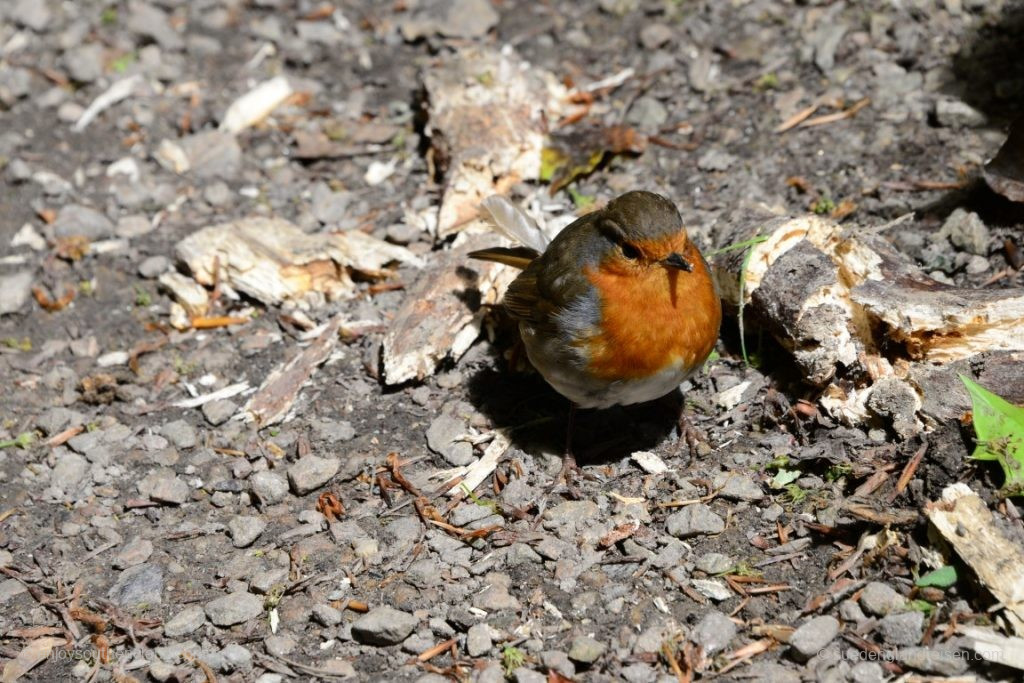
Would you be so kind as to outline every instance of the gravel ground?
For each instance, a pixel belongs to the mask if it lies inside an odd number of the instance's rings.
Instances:
[[[0,451],[0,659],[12,659],[30,643],[60,638],[25,679],[281,681],[343,678],[384,681],[673,681],[716,674],[719,680],[887,681],[903,674],[1014,680],[1020,673],[969,657],[945,624],[985,618],[991,599],[966,580],[946,588],[914,586],[938,555],[917,510],[951,481],[966,480],[1019,535],[1015,508],[998,497],[998,474],[967,462],[970,434],[958,424],[939,426],[915,478],[898,494],[894,480],[922,442],[897,440],[883,425],[861,430],[788,412],[806,394],[783,353],[751,338],[755,364],[739,361],[735,318],[726,321],[718,355],[672,404],[581,413],[576,443],[587,472],[578,499],[543,491],[558,470],[567,406],[537,375],[509,370],[507,336],[478,341],[461,360],[424,382],[384,390],[377,380],[381,332],[406,296],[402,290],[357,281],[357,296],[309,312],[317,322],[339,313],[371,330],[341,345],[301,392],[293,419],[262,431],[233,418],[245,396],[179,409],[173,402],[241,382],[256,386],[300,345],[280,309],[259,306],[251,321],[225,329],[175,331],[166,326],[172,300],[156,279],[175,268],[173,244],[201,227],[251,215],[279,215],[308,232],[363,230],[433,261],[446,246],[403,218],[439,201],[423,131],[422,73],[432,59],[473,44],[512,45],[530,63],[581,84],[634,68],[636,76],[604,97],[605,119],[663,139],[638,156],[614,159],[571,187],[578,203],[647,188],[674,198],[698,243],[710,245],[729,211],[763,205],[789,213],[832,212],[852,227],[877,225],[917,210],[892,239],[937,279],[980,286],[1006,265],[1003,240],[1021,241],[1022,216],[975,181],[1024,103],[1024,4],[994,0],[886,2],[465,0],[392,2],[279,0],[7,0],[0,5],[0,318],[0,441],[29,437]],[[400,487],[381,490],[392,451],[416,486],[433,487],[427,476],[481,454],[498,427],[513,443],[477,496],[446,511],[449,524],[468,530],[502,527],[484,538],[460,536],[423,522]],[[254,85],[283,72],[305,92],[238,136],[217,131],[226,108]],[[295,160],[292,133],[312,126],[371,153],[305,161]],[[884,514],[913,513],[886,527],[850,512],[845,503],[879,469],[894,473],[870,498]],[[813,103],[822,116],[866,101],[848,118],[776,133],[777,126]],[[679,403],[707,438],[692,463],[673,430]],[[81,131],[74,124],[112,84],[134,78],[128,91]],[[164,141],[177,141],[190,167],[181,174],[159,152]],[[420,271],[402,265],[393,280],[411,286]],[[852,550],[868,537],[887,539],[857,557]],[[317,504],[335,494],[343,513]],[[573,212],[569,193],[551,202]],[[991,286],[1020,286],[1019,274]]]

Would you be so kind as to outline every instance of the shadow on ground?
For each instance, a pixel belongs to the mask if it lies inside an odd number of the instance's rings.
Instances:
[[[479,369],[470,376],[468,383],[470,402],[498,428],[505,429],[514,447],[529,453],[547,453],[561,455],[565,448],[570,402],[555,391],[535,372],[519,372],[506,369],[508,364],[503,358],[495,356],[493,365]],[[636,405],[615,407],[604,410],[577,410],[573,432],[573,449],[581,465],[601,464],[617,460],[639,450],[652,449],[674,436],[682,404],[682,395],[677,391],[660,400]]]

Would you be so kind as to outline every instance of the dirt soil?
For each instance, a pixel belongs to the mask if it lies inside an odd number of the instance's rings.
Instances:
[[[987,190],[978,177],[1024,103],[1024,3],[999,0],[830,1],[516,0],[397,1],[183,0],[6,1],[0,7],[0,443],[0,481],[0,659],[25,680],[279,681],[283,680],[472,681],[893,680],[1019,680],[1020,672],[973,655],[949,624],[991,622],[993,599],[930,533],[921,508],[957,480],[979,492],[1018,544],[1024,531],[1014,503],[999,496],[1000,471],[968,460],[973,432],[956,422],[903,442],[883,423],[852,429],[823,414],[782,351],[748,325],[749,365],[741,357],[735,316],[727,317],[718,349],[701,373],[663,402],[580,414],[574,433],[583,472],[576,499],[564,487],[547,492],[559,465],[569,405],[538,376],[510,362],[515,340],[496,310],[494,333],[423,381],[385,388],[380,381],[380,339],[421,271],[403,264],[384,283],[357,278],[355,296],[307,310],[311,322],[361,321],[302,390],[288,420],[262,430],[237,418],[246,393],[190,409],[172,404],[244,381],[253,389],[304,346],[294,309],[222,297],[215,315],[248,310],[244,325],[181,332],[168,326],[172,298],[156,279],[176,268],[174,244],[202,227],[255,215],[287,218],[308,233],[361,230],[434,261],[450,246],[406,218],[437,204],[443,186],[425,137],[424,69],[468,46],[511,47],[531,64],[577,86],[634,69],[618,87],[598,95],[592,116],[576,125],[623,124],[659,139],[639,155],[615,157],[549,200],[548,214],[563,215],[635,188],[657,191],[675,200],[694,240],[710,253],[730,211],[767,207],[783,214],[830,213],[856,231],[917,212],[888,236],[936,279],[975,286],[1020,287],[1021,274],[1008,271],[1004,243],[1024,243],[1024,212]],[[432,500],[455,532],[424,519],[400,479],[432,493],[436,473],[481,455],[499,428],[511,443],[491,477],[461,504]],[[213,133],[231,101],[279,73],[304,92],[236,136]],[[356,151],[337,158],[296,160],[293,133],[314,128]],[[80,131],[73,124],[112,83],[137,75],[136,87]],[[156,161],[162,140],[193,141],[189,170],[179,174]],[[949,562],[961,570],[953,585],[918,587],[915,579]],[[703,436],[695,458],[677,435],[680,408]],[[928,449],[912,478],[897,489],[899,476],[922,446]],[[646,471],[631,454],[648,450],[668,469]],[[799,126],[777,129],[814,104]]]

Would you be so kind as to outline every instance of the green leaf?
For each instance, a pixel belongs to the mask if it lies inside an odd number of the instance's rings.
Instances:
[[[780,468],[771,481],[770,486],[774,489],[782,489],[796,480],[801,476],[801,472],[798,470],[789,470]]]
[[[947,588],[953,585],[957,582],[957,572],[955,566],[947,565],[927,573],[918,578],[915,585],[919,587],[934,587]]]
[[[915,611],[919,611],[929,615],[934,608],[933,604],[925,600],[917,599],[918,600],[913,600],[907,603],[907,607],[911,610]]]
[[[971,457],[978,460],[997,460],[1003,470],[1005,478],[1003,486],[1005,495],[1024,495],[1024,408],[1016,406],[978,384],[964,375],[959,376],[972,398],[973,418],[977,446]]]

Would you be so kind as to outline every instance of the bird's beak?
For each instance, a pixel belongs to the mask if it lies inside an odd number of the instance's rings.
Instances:
[[[674,252],[661,261],[663,265],[688,272],[692,272],[693,266],[691,263],[678,253]]]

